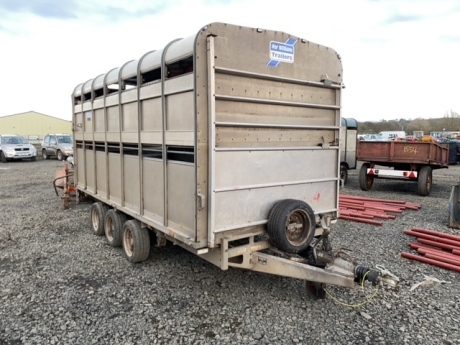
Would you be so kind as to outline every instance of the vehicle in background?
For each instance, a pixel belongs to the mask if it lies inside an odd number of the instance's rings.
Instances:
[[[382,140],[390,140],[403,139],[406,137],[406,133],[403,131],[383,131],[378,134],[384,139]]]
[[[412,135],[418,140],[421,140],[424,135],[424,131],[413,131]]]
[[[460,131],[447,131],[443,130],[445,131],[434,132],[430,132],[430,136],[440,141],[440,142],[444,142],[452,140],[458,140],[460,136]]]
[[[426,142],[430,142],[439,143],[440,141],[440,139],[438,139],[430,135],[424,135],[421,140],[421,141]]]
[[[360,136],[363,137],[359,140],[370,141],[382,141],[386,140],[379,134],[365,134]]]
[[[348,177],[348,170],[352,169],[356,169],[356,154],[358,123],[355,119],[349,118],[341,118],[340,143],[340,178],[343,182],[344,185],[347,181]]]
[[[367,191],[371,189],[375,179],[391,179],[417,182],[418,186],[418,194],[422,196],[429,196],[432,186],[432,171],[437,169],[448,168],[448,147],[433,141],[426,141],[406,142],[402,140],[388,141],[374,142],[359,141],[357,149],[357,159],[362,162],[361,169],[359,175],[359,183],[360,187],[363,191]],[[378,166],[388,167],[388,169],[377,167]]]
[[[46,160],[52,156],[56,156],[58,160],[62,161],[73,155],[73,140],[71,134],[47,134],[44,139],[41,146],[42,157]]]
[[[19,135],[13,134],[5,134],[0,136],[0,158],[3,163],[5,163],[10,160],[17,160],[30,159],[35,162],[37,152],[36,148],[31,144],[23,137]]]

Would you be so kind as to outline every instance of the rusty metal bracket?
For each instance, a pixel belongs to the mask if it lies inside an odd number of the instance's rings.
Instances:
[[[61,198],[64,199],[64,209],[68,209],[71,200],[72,192],[75,196],[75,189],[70,179],[74,174],[73,172],[69,172],[69,167],[66,163],[65,168],[57,170],[55,174],[56,178],[52,182],[56,194],[59,198],[59,194],[56,188],[60,188],[64,190],[64,196]]]

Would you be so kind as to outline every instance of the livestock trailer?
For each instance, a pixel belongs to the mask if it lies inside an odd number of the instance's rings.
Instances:
[[[343,118],[343,116],[341,120],[340,139],[340,177],[344,184],[347,182],[348,176],[348,170],[352,169],[356,169],[357,163],[357,152],[358,128],[358,124],[357,120],[350,118]]]
[[[76,86],[72,94],[74,147],[74,182],[78,194],[92,199],[91,224],[93,233],[106,236],[110,245],[123,247],[126,258],[132,263],[147,260],[150,250],[150,239],[159,246],[171,241],[223,269],[234,267],[352,288],[365,277],[377,281],[382,277],[375,271],[341,258],[331,247],[329,240],[330,227],[338,217],[339,148],[342,72],[340,56],[332,49],[283,32],[213,22],[189,37],[173,40],[162,49],[149,51],[140,57]]]

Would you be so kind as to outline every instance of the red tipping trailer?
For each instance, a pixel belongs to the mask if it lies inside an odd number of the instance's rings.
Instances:
[[[425,196],[429,195],[432,185],[432,169],[448,168],[448,145],[444,145],[432,142],[416,141],[418,142],[394,141],[359,141],[357,149],[357,159],[364,162],[361,167],[359,177],[360,188],[366,191],[372,189],[374,178],[380,178],[406,180],[418,182],[418,191],[419,195]],[[377,165],[391,168],[393,169],[382,169],[376,168]]]

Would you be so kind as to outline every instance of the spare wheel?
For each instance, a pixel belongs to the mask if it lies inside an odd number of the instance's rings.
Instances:
[[[300,200],[286,199],[274,205],[270,212],[267,226],[267,230],[272,244],[279,249],[285,252],[295,254],[303,251],[308,248],[314,236],[316,228],[316,221],[314,212],[308,204]]]

